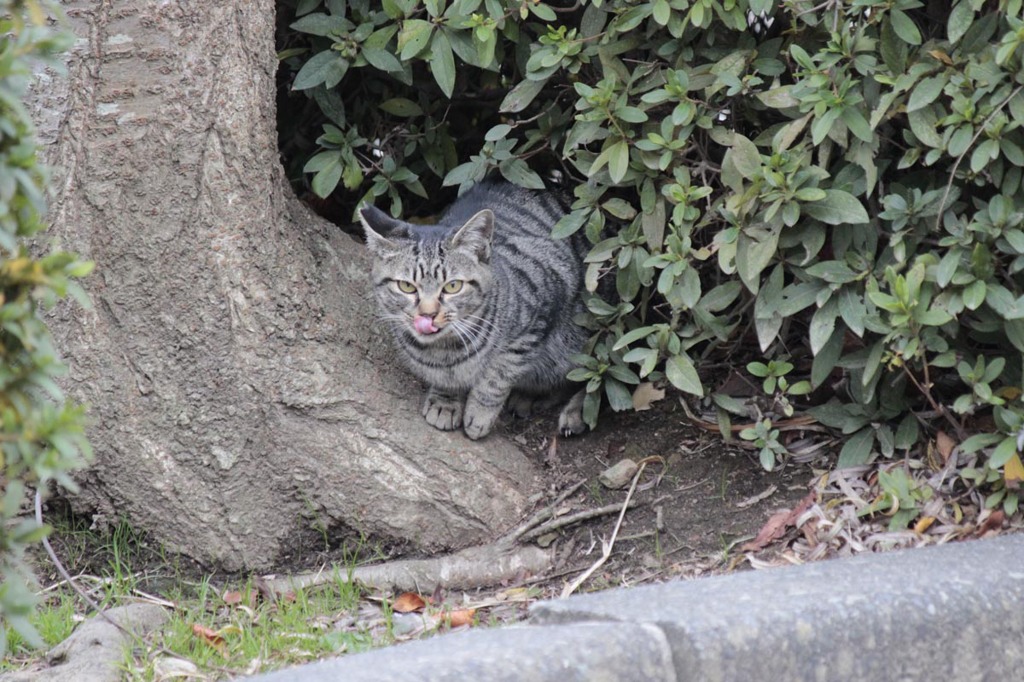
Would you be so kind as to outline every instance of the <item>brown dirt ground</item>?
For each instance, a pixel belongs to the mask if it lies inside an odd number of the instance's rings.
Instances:
[[[550,498],[537,505],[549,504],[558,494],[585,479],[583,486],[559,507],[563,515],[614,504],[617,510],[626,500],[628,488],[613,491],[598,483],[598,474],[626,457],[638,462],[649,457],[658,457],[647,466],[632,497],[639,504],[626,512],[609,560],[582,590],[722,572],[736,568],[734,546],[755,536],[773,512],[794,507],[808,493],[812,472],[807,466],[791,463],[770,473],[761,469],[756,452],[724,441],[720,434],[694,427],[674,395],[641,412],[603,413],[597,430],[575,439],[559,439],[552,449],[553,416],[506,423],[505,433],[542,461],[551,473]],[[568,582],[602,556],[602,542],[611,538],[619,511],[560,530],[553,540],[558,543],[558,563],[552,583]],[[762,500],[757,498],[774,487]]]

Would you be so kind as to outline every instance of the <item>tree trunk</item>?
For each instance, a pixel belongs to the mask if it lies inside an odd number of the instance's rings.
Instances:
[[[313,527],[332,534],[359,533],[387,544],[431,551],[482,542],[518,521],[539,481],[536,468],[516,447],[496,436],[479,443],[428,427],[418,412],[423,388],[396,365],[384,336],[374,325],[364,248],[298,203],[285,182],[276,145],[274,6],[269,0],[189,3],[77,1],[64,5],[79,39],[69,57],[67,76],[50,76],[37,87],[33,104],[55,180],[50,235],[98,265],[85,284],[94,308],[61,307],[53,316],[52,327],[70,372],[67,387],[74,398],[89,403],[96,460],[81,478],[75,506],[142,528],[171,549],[227,570],[265,568],[308,545]]]

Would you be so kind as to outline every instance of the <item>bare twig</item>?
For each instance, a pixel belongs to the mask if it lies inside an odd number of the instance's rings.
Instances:
[[[531,529],[553,517],[557,507],[569,497],[579,490],[586,483],[585,477],[564,491],[551,503],[536,513],[529,519],[514,530],[501,539],[501,542],[513,543],[520,540]]]
[[[630,508],[632,496],[639,480],[648,462],[643,460],[632,482],[609,541],[602,541],[602,555],[595,563],[562,591],[561,597],[565,598],[572,594],[582,584],[599,568],[605,563],[610,556],[619,531],[626,512]]]
[[[565,516],[556,518],[523,534],[518,538],[522,542],[527,542],[555,530],[587,520],[616,512],[623,506],[618,503],[614,503],[597,508],[586,510]],[[636,507],[638,503],[631,502],[627,497],[628,508]]]
[[[1013,92],[990,113],[978,128],[967,147],[957,158],[951,171],[936,215],[935,229],[937,230],[941,227],[942,215],[960,164],[974,145],[987,126],[996,115],[1019,93],[1024,89],[1024,85],[1018,85]]]
[[[80,587],[61,562],[46,537],[42,537],[42,543],[51,561],[65,582],[70,585],[73,589],[88,605],[92,609],[100,614],[120,631],[131,636],[131,632],[115,621],[107,616],[104,609],[84,590]],[[35,517],[38,524],[43,525],[41,501],[41,491],[37,488],[35,492]]]

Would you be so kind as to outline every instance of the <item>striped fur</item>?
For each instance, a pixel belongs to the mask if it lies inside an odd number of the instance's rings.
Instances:
[[[507,401],[521,415],[532,398],[568,397],[566,375],[573,366],[570,356],[581,350],[587,334],[571,320],[581,309],[584,258],[588,247],[582,235],[561,241],[550,238],[551,228],[568,211],[558,195],[525,190],[503,182],[485,182],[469,190],[452,205],[437,225],[414,225],[393,219],[371,206],[359,212],[374,259],[372,277],[381,317],[393,331],[396,345],[409,369],[429,385],[423,411],[428,423],[443,430],[462,428],[473,440],[488,435]],[[567,435],[583,432],[582,410],[583,392],[571,398],[560,418],[560,430]]]

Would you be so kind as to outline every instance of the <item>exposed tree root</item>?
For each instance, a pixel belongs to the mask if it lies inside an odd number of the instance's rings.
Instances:
[[[0,682],[115,682],[123,678],[122,662],[125,644],[134,637],[144,635],[162,625],[170,615],[168,610],[155,604],[143,603],[111,608],[83,623],[66,639],[51,650],[47,655],[47,665],[39,669],[20,671],[0,675]]]
[[[291,590],[324,584],[337,580],[351,581],[379,589],[394,589],[430,593],[437,585],[449,589],[465,589],[495,585],[515,578],[524,573],[537,574],[551,567],[553,560],[551,552],[534,546],[516,547],[505,544],[495,544],[467,548],[453,554],[425,559],[408,559],[373,565],[356,567],[350,570],[345,567],[326,567],[314,573],[264,578],[261,586],[278,595]]]

